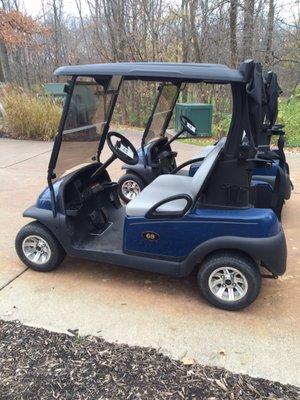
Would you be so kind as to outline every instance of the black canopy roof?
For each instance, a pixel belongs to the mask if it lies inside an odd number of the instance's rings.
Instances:
[[[219,83],[246,82],[244,71],[233,69],[221,64],[185,63],[146,62],[144,63],[135,63],[117,63],[95,64],[63,66],[55,70],[54,74],[60,76],[101,76],[122,75],[127,80],[141,79],[148,80],[180,80],[188,82],[202,81],[206,82]]]

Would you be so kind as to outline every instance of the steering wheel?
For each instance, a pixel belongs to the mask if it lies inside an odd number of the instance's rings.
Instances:
[[[113,154],[112,153],[111,157],[102,164],[99,167],[90,177],[90,181],[95,181],[102,173],[112,162],[118,158],[125,163],[130,165],[134,165],[138,163],[139,159],[138,153],[132,143],[122,135],[119,132],[108,132],[106,140],[109,147]],[[117,140],[115,141],[111,140],[115,137]]]
[[[196,127],[190,119],[184,115],[181,115],[180,118],[181,125],[182,125],[185,131],[193,136],[197,136],[197,129]]]
[[[115,156],[125,163],[130,165],[134,165],[138,163],[139,159],[138,153],[132,143],[126,138],[122,135],[120,133],[111,131],[107,135],[107,143],[110,149]],[[117,138],[116,142],[114,144],[112,139],[115,138],[113,137]]]

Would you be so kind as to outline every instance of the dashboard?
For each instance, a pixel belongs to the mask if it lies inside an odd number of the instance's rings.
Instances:
[[[99,168],[100,163],[94,163],[77,171],[69,176],[64,183],[62,189],[62,197],[65,211],[70,210],[70,215],[73,209],[75,215],[75,210],[80,209],[82,205],[88,202],[98,194],[106,189],[107,185],[111,186],[113,184],[110,179],[106,171],[103,171],[103,173],[96,182],[91,182],[90,178],[97,168]]]
[[[160,173],[168,173],[172,171],[176,167],[176,163],[175,158],[177,153],[172,151],[171,147],[168,143],[168,137],[164,137],[155,140],[149,143],[148,152],[148,164],[153,168],[158,168]]]

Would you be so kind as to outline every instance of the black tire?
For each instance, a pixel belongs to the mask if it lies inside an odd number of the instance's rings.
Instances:
[[[220,308],[231,311],[240,310],[250,305],[256,298],[260,292],[261,284],[261,275],[258,267],[254,261],[241,254],[233,252],[225,252],[221,253],[217,253],[207,257],[200,267],[197,278],[199,288],[203,296],[212,304]],[[235,277],[231,280],[231,284],[225,287],[223,293],[225,298],[227,295],[228,298],[222,299],[213,292],[210,286],[210,282],[213,283],[213,279],[219,282],[226,278],[216,276],[213,278],[211,276],[218,268],[232,268],[240,272],[242,276],[238,274],[230,274]],[[237,298],[233,300],[229,299],[229,289]],[[236,284],[236,278],[240,281],[246,280],[247,284],[243,286],[242,283]],[[222,285],[220,283],[214,287],[217,292]],[[239,298],[237,297],[241,296],[240,291],[244,292],[243,296]],[[239,284],[239,290],[235,287]]]
[[[34,221],[24,226],[19,232],[16,237],[15,241],[15,245],[16,251],[19,257],[24,264],[33,269],[37,271],[45,272],[50,271],[59,266],[65,257],[66,254],[64,250],[52,233],[45,227],[41,223]],[[49,259],[45,262],[40,264],[32,261],[25,254],[23,248],[23,241],[30,236],[37,236],[43,239],[46,243],[50,249],[50,254]]]
[[[131,199],[125,196],[122,189],[125,182],[129,181],[133,181],[138,185],[139,189],[139,191],[142,191],[146,185],[145,184],[142,178],[141,178],[137,175],[133,173],[126,173],[125,175],[121,176],[118,182],[118,193],[120,198],[123,202],[127,204],[128,202],[134,198],[133,196],[132,199]]]

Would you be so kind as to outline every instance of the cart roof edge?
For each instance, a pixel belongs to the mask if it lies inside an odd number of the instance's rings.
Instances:
[[[221,83],[230,83],[237,82],[244,83],[248,81],[245,75],[245,68],[241,67],[246,64],[252,64],[253,60],[247,60],[241,64],[240,69],[232,69],[225,65],[219,64],[191,63],[178,63],[156,62],[132,62],[74,65],[60,67],[53,72],[57,76],[99,76],[108,77],[112,75],[122,75],[127,80],[132,80],[136,79],[141,80],[156,80],[154,81],[164,80],[199,81]]]

